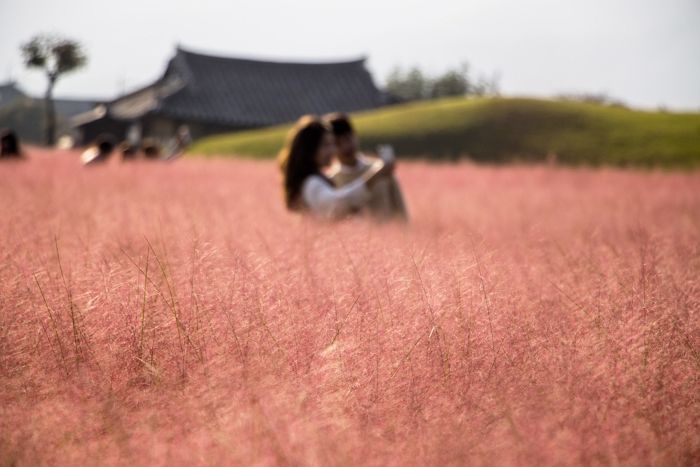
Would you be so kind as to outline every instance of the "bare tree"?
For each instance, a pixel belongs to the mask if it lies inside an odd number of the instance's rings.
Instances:
[[[45,97],[46,142],[49,146],[54,144],[56,135],[56,118],[53,97],[53,89],[59,77],[82,67],[86,64],[87,60],[80,44],[67,38],[49,35],[37,35],[21,46],[21,50],[25,65],[29,68],[35,68],[42,69],[46,74],[48,82]]]

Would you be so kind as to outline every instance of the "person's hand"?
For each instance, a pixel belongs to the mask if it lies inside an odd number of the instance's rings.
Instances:
[[[380,159],[384,162],[384,166],[380,172],[378,176],[388,176],[393,174],[395,165],[395,158],[394,151],[392,145],[384,144],[377,146],[377,153]]]
[[[395,162],[395,157],[394,150],[392,146],[388,144],[377,145],[377,153],[379,157],[385,162]]]
[[[363,175],[364,180],[368,187],[373,187],[376,182],[385,178],[393,173],[393,163],[386,164],[381,158],[376,158],[369,169]]]
[[[395,165],[395,161],[393,160],[389,160],[391,161],[383,161],[382,168],[378,171],[377,176],[380,177],[386,177],[391,176],[394,172]]]

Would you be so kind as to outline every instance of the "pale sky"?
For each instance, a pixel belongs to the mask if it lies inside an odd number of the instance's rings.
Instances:
[[[149,83],[162,73],[177,44],[195,51],[223,55],[287,60],[322,61],[351,59],[363,55],[369,56],[368,67],[379,86],[394,66],[417,66],[434,75],[467,61],[479,72],[499,75],[503,95],[551,96],[562,93],[606,93],[636,107],[652,108],[662,105],[672,109],[700,109],[700,0],[362,0],[341,1],[301,0],[188,1],[158,0],[0,0],[0,83],[12,76],[29,94],[42,94],[46,83],[40,72],[24,70],[18,47],[36,33],[55,32],[83,42],[89,58],[89,66],[74,74],[65,76],[56,87],[57,96],[109,98]]]

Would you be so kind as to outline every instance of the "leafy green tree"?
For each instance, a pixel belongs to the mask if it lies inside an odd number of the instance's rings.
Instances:
[[[464,96],[469,94],[473,87],[469,77],[469,66],[465,63],[456,69],[450,70],[433,80],[430,94],[432,98],[436,98],[452,96]]]
[[[415,67],[405,72],[401,68],[397,67],[390,74],[387,79],[386,90],[392,95],[404,101],[420,100],[429,97],[431,84],[429,78],[425,76],[419,68]]]
[[[36,68],[44,71],[48,81],[45,97],[45,115],[46,127],[45,140],[47,145],[54,145],[56,136],[56,116],[53,98],[53,90],[58,79],[63,75],[79,69],[85,65],[87,60],[80,44],[72,40],[61,37],[49,35],[37,35],[21,46],[21,50],[25,65],[29,68]]]

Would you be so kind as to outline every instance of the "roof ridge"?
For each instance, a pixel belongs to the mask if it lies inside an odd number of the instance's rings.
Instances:
[[[343,65],[354,64],[364,64],[367,60],[367,56],[363,54],[356,58],[344,60],[318,61],[295,61],[280,59],[268,59],[247,57],[235,56],[228,56],[216,55],[209,53],[203,53],[184,48],[180,44],[176,48],[176,55],[181,55],[186,59],[191,56],[207,59],[218,60],[232,62],[242,62],[262,64],[292,65],[309,66]]]
[[[192,70],[187,61],[187,54],[188,52],[182,49],[178,46],[176,50],[175,56],[171,59],[165,73],[166,75],[171,65],[177,67],[182,76],[181,76],[185,81],[190,82],[193,78],[193,74]]]

